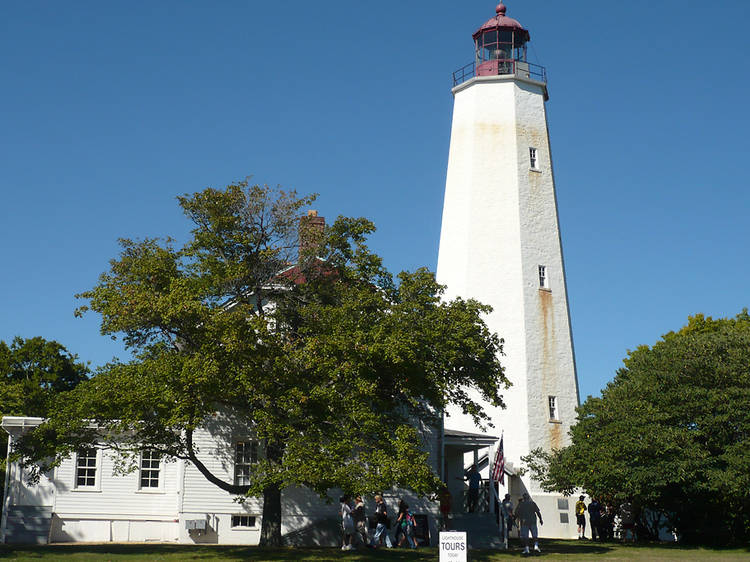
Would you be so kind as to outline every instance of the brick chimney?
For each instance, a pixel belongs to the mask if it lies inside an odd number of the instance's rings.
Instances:
[[[307,215],[300,218],[299,233],[299,243],[300,257],[304,254],[315,251],[316,247],[322,242],[323,235],[325,228],[325,218],[318,215],[318,211],[314,210],[308,210]]]

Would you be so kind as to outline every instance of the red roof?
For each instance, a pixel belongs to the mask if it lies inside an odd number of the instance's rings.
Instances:
[[[506,6],[501,2],[496,9],[496,13],[497,15],[489,20],[476,31],[473,36],[474,38],[486,31],[491,30],[496,30],[500,29],[507,30],[523,31],[528,37],[528,31],[524,29],[521,23],[514,19],[506,16],[507,10]]]

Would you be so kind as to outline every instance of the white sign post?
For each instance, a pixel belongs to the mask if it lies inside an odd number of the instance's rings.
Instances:
[[[467,562],[467,551],[468,549],[466,532],[440,532],[439,537],[439,562]]]

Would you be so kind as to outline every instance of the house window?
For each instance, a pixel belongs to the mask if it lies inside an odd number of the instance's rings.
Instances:
[[[256,517],[248,515],[233,515],[231,525],[232,528],[256,528]]]
[[[235,485],[250,485],[250,475],[251,465],[257,461],[257,442],[238,442],[235,446]]]
[[[558,420],[558,409],[557,400],[556,396],[548,396],[549,412],[549,416],[550,420]]]
[[[540,288],[547,289],[549,288],[549,283],[547,271],[547,266],[543,265],[538,265],[539,280],[539,284]]]
[[[79,450],[76,456],[76,488],[96,488],[97,457],[97,450],[93,448],[89,448]]]
[[[156,451],[142,451],[140,466],[140,489],[155,489],[159,488],[161,464],[161,460],[160,456]]]
[[[529,147],[529,156],[530,168],[533,170],[539,170],[538,165],[538,152],[536,148]]]

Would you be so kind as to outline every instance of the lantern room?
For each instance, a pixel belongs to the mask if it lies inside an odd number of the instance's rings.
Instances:
[[[546,82],[546,71],[544,67],[527,62],[527,45],[530,40],[529,32],[516,20],[507,16],[507,7],[501,2],[496,8],[496,15],[479,28],[473,35],[475,50],[475,60],[453,72],[453,83],[455,87],[475,77],[486,77],[502,75],[509,75],[518,78],[531,80],[544,85],[545,99],[547,99]]]
[[[530,37],[529,33],[517,20],[507,17],[507,7],[501,2],[496,9],[496,16],[490,19],[474,33],[476,76],[484,76],[504,74],[515,74],[519,70],[518,65],[526,69],[526,50]]]

